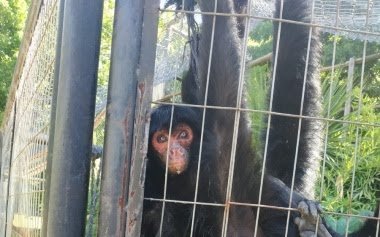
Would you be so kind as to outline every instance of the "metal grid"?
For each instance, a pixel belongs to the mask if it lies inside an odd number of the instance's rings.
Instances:
[[[26,56],[20,75],[13,83],[18,83],[13,102],[11,114],[6,119],[7,121],[4,126],[5,143],[3,149],[1,173],[2,173],[1,181],[4,187],[0,195],[2,217],[0,223],[0,235],[5,236],[41,236],[42,216],[45,173],[48,144],[50,115],[54,70],[57,23],[57,0],[46,0],[40,3],[35,1],[33,6],[41,4],[41,8],[30,40],[30,44],[25,52]]]
[[[372,36],[363,37],[364,35],[359,33],[359,35],[349,30],[358,30],[376,33],[380,32],[379,31],[380,9],[380,4],[378,1],[356,0],[342,0],[338,2],[331,0],[321,0],[316,2],[316,15],[315,20],[325,25],[329,25],[332,26],[337,25],[348,30],[346,31],[337,32],[341,35],[349,37],[378,41],[375,36],[371,37]],[[338,20],[335,16],[339,16]]]
[[[52,84],[55,50],[57,20],[57,1],[46,0],[42,6],[23,68],[15,98],[2,129],[1,172],[0,182],[1,186],[0,199],[0,236],[6,231],[7,235],[34,236],[40,235],[44,181],[44,173],[46,162]],[[358,164],[361,154],[362,131],[369,130],[375,132],[379,130],[379,121],[375,119],[366,119],[360,115],[366,102],[362,96],[366,77],[366,56],[372,53],[368,52],[367,41],[363,42],[362,58],[360,71],[359,96],[356,115],[343,118],[338,118],[330,112],[334,104],[333,76],[338,70],[338,63],[335,59],[340,47],[336,38],[333,43],[333,59],[330,64],[331,79],[329,83],[329,95],[326,99],[326,114],[322,117],[312,117],[272,112],[270,108],[265,110],[254,108],[225,108],[219,107],[187,105],[191,107],[212,108],[238,111],[238,114],[242,113],[267,115],[269,119],[273,115],[287,116],[296,118],[317,120],[324,124],[325,131],[322,177],[324,177],[325,161],[328,157],[329,147],[332,142],[328,136],[329,129],[332,125],[343,124],[354,127],[355,138],[352,142],[354,150],[352,164]],[[188,51],[182,51],[185,57],[176,57],[172,55],[165,61],[173,48],[179,48],[183,49],[189,46],[182,36],[187,22],[180,20],[175,27],[170,29],[169,37],[163,39],[158,46],[156,62],[158,62],[155,75],[160,83],[162,78],[172,75],[176,78],[187,63]],[[349,32],[355,34],[360,34],[361,38],[369,36],[376,39],[380,36],[380,32],[374,30],[368,31],[348,28],[340,26],[336,17],[336,23],[332,22],[329,26],[324,26],[319,23],[308,24],[314,27],[323,28],[335,33]],[[241,203],[201,203],[196,200],[189,202],[165,199],[155,201],[186,203],[192,205],[209,205],[225,207],[229,204],[275,208],[259,204]],[[352,184],[350,190],[351,200],[355,201],[354,192],[356,188],[355,176],[356,170],[354,169],[352,175]],[[177,80],[169,86],[165,93],[175,94],[179,87]],[[253,15],[243,15],[243,17],[267,20],[288,21]],[[184,10],[167,10],[161,9],[161,14],[176,13],[190,13]],[[246,52],[248,33],[244,38],[243,61],[246,56]],[[94,186],[99,187],[99,172],[94,177]],[[324,200],[322,180],[318,200]],[[233,159],[231,159],[231,167],[228,174],[231,180],[233,173]],[[167,103],[160,100],[152,103],[177,105],[180,103]],[[336,215],[361,216],[352,214],[327,212]],[[163,70],[167,67],[175,68],[174,73]],[[241,89],[243,86],[244,72],[240,77]],[[99,163],[92,171],[98,172]],[[285,210],[296,211],[291,208],[281,208]],[[235,124],[235,129],[239,122],[237,117]],[[97,194],[92,192],[93,198],[97,198]],[[232,146],[237,147],[235,138]],[[198,11],[191,13],[199,16]],[[337,4],[337,13],[341,5]],[[233,17],[237,14],[225,14]],[[264,162],[266,157],[264,148]],[[229,191],[233,187],[229,184]],[[93,211],[97,208],[92,205]],[[165,100],[169,99],[163,95]],[[159,60],[163,61],[162,66]]]
[[[1,171],[0,175],[1,175],[0,179],[1,183],[0,206],[0,228],[1,234],[5,233],[7,215],[8,197],[7,199],[9,185],[10,175],[10,163],[12,151],[13,130],[14,122],[14,108],[12,108],[12,111],[7,122],[3,131],[1,156]]]
[[[362,135],[364,130],[374,133],[378,133],[380,129],[379,119],[369,118],[361,115],[363,106],[366,102],[364,92],[365,81],[370,74],[366,67],[366,56],[373,53],[368,51],[367,45],[369,44],[368,39],[362,42],[362,48],[361,61],[356,69],[359,73],[359,82],[356,86],[357,93],[355,102],[348,100],[349,105],[355,109],[354,113],[350,116],[338,117],[332,111],[337,102],[333,96],[337,89],[334,80],[337,71],[341,72],[341,66],[336,60],[336,56],[339,51],[338,38],[334,37],[332,59],[329,65],[322,65],[328,67],[329,73],[329,79],[325,79],[329,93],[323,100],[324,112],[321,116],[315,117],[301,115],[302,113],[302,107],[300,115],[288,114],[273,112],[271,108],[271,102],[273,98],[273,90],[269,92],[270,96],[268,108],[266,110],[251,108],[235,108],[200,105],[188,105],[181,103],[176,103],[174,99],[170,102],[163,102],[161,98],[153,102],[154,105],[177,105],[202,108],[204,109],[211,108],[215,109],[234,110],[239,114],[244,112],[251,113],[258,113],[268,116],[267,136],[268,138],[270,120],[273,115],[299,118],[299,124],[303,119],[314,120],[322,124],[324,137],[321,167],[321,171],[318,183],[320,184],[315,191],[319,194],[315,199],[322,201],[329,197],[324,196],[324,188],[325,183],[324,179],[327,159],[333,158],[329,155],[331,143],[337,142],[328,136],[331,128],[338,125],[351,126],[355,134],[355,138],[352,142],[347,139],[346,142],[352,143],[353,154],[351,157],[352,166],[350,178],[351,180],[351,185],[345,192],[349,193],[350,203],[354,203],[359,197],[360,187],[355,186],[361,182],[355,181],[356,172],[358,172],[355,168],[365,157],[361,152],[362,140],[369,138]],[[341,35],[345,35],[345,33],[358,34],[360,39],[375,38],[379,39],[380,33],[372,28],[369,30],[359,30],[355,28],[342,27],[339,23],[339,10],[341,6],[340,1],[338,0],[335,7],[336,9],[335,21],[328,25],[322,25],[319,23],[315,23],[314,14],[310,17],[314,20],[310,24],[259,16],[251,15],[240,15],[243,17],[266,20],[292,23],[306,25],[320,29],[324,31],[329,31]],[[170,200],[165,197],[166,191],[166,186],[165,184],[164,197],[161,199],[145,197],[145,200],[158,201],[163,203],[163,209],[162,218],[165,211],[165,203],[176,203],[187,204],[197,206],[202,205],[219,206],[228,208],[230,204],[261,207],[297,211],[289,206],[289,208],[269,207],[258,203],[207,203],[197,202],[196,198],[192,201],[174,200]],[[200,13],[198,10],[193,12],[184,10],[160,9],[162,18],[166,19],[165,14],[175,13],[178,14],[193,14],[197,15],[202,14],[215,15],[215,13]],[[359,217],[368,218],[366,216],[354,214],[350,209],[347,213],[327,211],[325,213],[337,216]],[[369,20],[371,16],[372,1],[367,1],[367,12],[366,25],[369,24]],[[246,34],[243,42],[242,61],[246,56],[247,38],[249,34]],[[234,159],[232,154],[228,180],[232,179]],[[236,136],[237,128],[239,121],[238,116],[235,122],[235,128],[234,139],[232,147],[236,147]],[[264,145],[263,163],[265,164],[266,160],[267,146],[267,139]],[[380,178],[380,173],[376,172],[377,176],[373,177],[373,182],[377,182]],[[157,51],[157,61],[166,53]],[[223,15],[233,17],[238,14],[230,14],[218,13],[217,15]],[[243,85],[244,72],[241,74],[239,84]],[[276,67],[277,57],[273,58],[274,69]],[[164,101],[168,100],[167,94],[163,96]],[[178,87],[173,89],[178,91],[174,95],[179,95]],[[180,49],[186,47],[184,45],[177,47]],[[199,181],[199,172],[197,175],[197,184]],[[298,132],[298,138],[301,131],[299,127]],[[204,118],[203,116],[202,127],[204,126]],[[256,219],[256,228],[259,222]],[[375,110],[375,104],[371,109]],[[377,146],[373,146],[374,152]],[[310,191],[314,194],[314,189]],[[201,136],[203,138],[203,129]],[[346,138],[343,135],[341,139]],[[299,145],[299,141],[297,141],[297,146]],[[361,154],[364,157],[360,159]],[[306,68],[305,76],[307,71],[307,66]],[[271,83],[275,83],[273,79]],[[344,1],[345,5],[348,2]],[[246,72],[249,69],[245,68]],[[162,91],[162,88],[157,89]],[[342,145],[345,142],[341,141]],[[314,168],[319,170],[319,167]],[[346,230],[348,231],[348,224]],[[377,144],[378,142],[372,141]],[[379,226],[377,231],[379,232]]]
[[[94,143],[92,151],[90,176],[89,185],[89,189],[87,207],[88,218],[86,224],[86,231],[85,236],[88,237],[93,236],[97,236],[98,231],[97,230],[98,224],[99,204],[100,194],[101,172],[103,151],[102,146],[104,142],[105,113],[105,108],[102,108],[102,110],[98,111],[96,116],[94,125],[93,142]],[[99,95],[99,90],[97,95],[106,101],[106,99],[101,95]]]
[[[358,38],[363,40],[365,38],[370,41],[379,41],[375,36],[370,36],[363,37],[364,35],[349,31],[352,30],[357,30],[373,32],[379,32],[380,12],[380,3],[377,1],[357,0],[340,0],[339,2],[335,0],[316,0],[315,2],[314,19],[316,23],[326,26],[334,26],[336,16],[339,15],[338,23],[340,27],[347,29],[348,31],[333,32],[346,37],[355,39]],[[274,0],[257,0],[252,3],[251,11],[251,15],[266,17],[270,17],[272,14]],[[326,28],[321,30],[333,33],[328,29]],[[368,8],[368,2],[370,5]]]

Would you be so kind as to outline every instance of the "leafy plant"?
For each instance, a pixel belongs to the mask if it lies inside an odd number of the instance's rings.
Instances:
[[[353,85],[352,90],[347,90],[347,68],[335,69],[334,75],[329,72],[321,72],[323,105],[323,112],[322,117],[327,117],[336,121],[326,122],[325,158],[324,177],[319,180],[323,183],[323,189],[317,191],[326,210],[339,212],[359,214],[366,210],[373,210],[376,202],[376,193],[380,193],[380,105],[380,63],[377,59],[365,64],[363,77],[361,64],[355,67]],[[247,70],[247,100],[249,108],[260,110],[266,110],[267,103],[267,84],[270,79],[270,65],[262,65]],[[332,62],[333,40],[337,39],[335,64],[346,62],[351,57],[363,57],[363,42],[326,34],[322,36],[323,44],[322,65],[330,66]],[[263,21],[251,35],[248,43],[249,49],[249,58],[256,58],[266,54],[271,51],[272,43],[272,30],[271,23]],[[251,113],[252,125],[255,131],[253,139],[256,147],[260,147],[261,139],[259,131],[265,127],[264,113]],[[379,52],[379,45],[375,43],[368,43],[366,50],[372,54]],[[341,226],[347,219],[331,218],[332,226]],[[354,230],[357,223],[362,221],[351,217],[349,230]],[[349,112],[344,112],[345,107],[349,107]],[[361,86],[361,77],[363,82]]]
[[[5,0],[0,2],[0,70],[0,125],[1,123],[8,95],[8,91],[11,84],[12,76],[13,72],[16,62],[18,52],[18,48],[20,44],[24,22],[26,18],[27,8],[30,1],[18,0]]]
[[[376,192],[380,191],[380,130],[375,126],[369,124],[379,124],[380,121],[379,116],[375,109],[378,102],[378,98],[372,98],[365,94],[361,93],[361,90],[358,78],[354,82],[354,89],[350,92],[346,91],[345,77],[344,73],[339,72],[332,76],[329,74],[322,77],[323,81],[324,116],[338,120],[337,122],[327,122],[327,129],[328,133],[326,142],[327,146],[325,154],[326,161],[325,172],[323,179],[322,202],[326,209],[343,212],[352,212],[356,213],[362,210],[370,210],[374,208],[376,197]],[[343,112],[346,101],[352,98],[351,107],[351,113],[344,115]]]

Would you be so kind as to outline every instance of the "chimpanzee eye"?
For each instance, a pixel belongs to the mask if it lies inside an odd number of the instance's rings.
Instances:
[[[179,135],[180,138],[187,138],[188,134],[186,131],[182,131]]]
[[[160,143],[168,142],[166,141],[168,140],[166,136],[162,135],[159,135],[157,138],[157,142]]]

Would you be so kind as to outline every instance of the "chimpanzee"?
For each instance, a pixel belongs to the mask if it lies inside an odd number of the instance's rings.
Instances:
[[[245,113],[235,107],[245,108],[245,103],[240,97],[242,90],[239,81],[242,63],[237,20],[229,16],[202,15],[202,23],[196,59],[183,83],[182,92],[183,102],[198,105],[208,105],[205,109],[199,107],[162,105],[154,110],[151,117],[148,158],[145,186],[145,196],[142,229],[142,236],[219,236],[224,233],[228,236],[269,236],[307,236],[315,230],[315,222],[307,222],[317,218],[318,209],[316,204],[308,201],[296,191],[291,194],[287,180],[287,174],[293,173],[293,156],[286,162],[279,159],[285,166],[278,168],[269,168],[269,174],[262,171],[261,159],[255,154],[251,139],[252,136]],[[316,71],[319,59],[319,45],[317,35],[313,35],[309,50],[313,60],[305,61],[308,48],[309,28],[306,26],[283,24],[280,38],[278,66],[283,74],[276,76],[276,80],[283,83],[283,89],[274,85],[274,94],[277,90],[292,91],[293,84],[302,85],[305,66],[309,66],[307,81],[311,80],[315,88],[305,87],[311,99],[304,101],[304,110],[316,108],[318,113],[319,93]],[[292,20],[307,22],[310,10],[308,1],[300,0],[284,0],[284,8],[294,12],[288,15],[284,13],[283,18],[287,16]],[[232,13],[233,6],[231,0],[198,0],[201,12],[213,12],[217,1],[217,13]],[[318,236],[322,237],[330,235],[322,223],[318,228]],[[291,212],[289,222],[287,206],[294,208],[300,208],[303,215],[299,218],[297,212]],[[304,159],[299,159],[297,166],[303,168],[314,156],[309,156]],[[296,51],[294,57],[290,54],[287,61],[282,59],[281,54],[286,54],[288,48]],[[281,207],[284,209],[274,209],[264,206],[257,208],[259,204]],[[297,190],[303,191],[301,181],[296,181]],[[270,166],[277,162],[274,157],[268,160]],[[286,174],[280,174],[281,168],[289,169]],[[275,11],[278,16],[280,8],[278,3]],[[299,111],[300,106],[296,104],[293,109]],[[233,174],[228,173],[233,163]],[[259,226],[256,230],[256,220]],[[311,124],[310,129],[315,127]]]
[[[289,23],[282,23],[279,33],[279,22],[274,22],[273,61],[276,60],[276,67],[273,71],[274,77],[272,85],[273,94],[271,103],[272,111],[286,114],[301,115],[315,118],[321,115],[321,100],[319,72],[320,46],[319,35],[315,28]],[[285,115],[278,115],[271,115],[267,152],[267,162],[266,169],[272,175],[282,180],[287,186],[291,186],[293,177],[294,163],[296,161],[294,184],[295,189],[310,198],[314,199],[314,195],[316,179],[319,172],[320,163],[323,127],[319,120],[293,117]],[[310,19],[311,10],[304,10],[311,1],[292,1],[286,0],[283,5],[282,18],[298,21],[304,19]],[[276,9],[281,8],[281,1],[277,0]],[[275,11],[275,18],[280,18],[280,11]],[[279,45],[277,50],[276,44],[279,37]]]

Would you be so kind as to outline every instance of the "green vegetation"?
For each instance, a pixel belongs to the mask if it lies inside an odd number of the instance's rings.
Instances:
[[[260,58],[260,57],[272,52],[273,31],[272,22],[270,21],[264,21],[260,23],[255,27],[255,30],[250,32],[249,37],[247,44],[248,47],[247,52],[249,56],[249,58],[254,59]]]
[[[115,1],[109,0],[104,1],[102,25],[101,39],[98,74],[98,91],[96,101],[97,104],[105,104],[106,98],[106,93],[108,85],[109,77],[110,65],[111,43],[113,29],[114,9]],[[101,158],[93,159],[91,163],[91,170],[90,175],[87,208],[87,219],[85,237],[98,236],[98,223],[100,199],[101,166]],[[93,145],[102,147],[104,142],[105,116],[100,120],[99,124],[95,123],[93,134]],[[102,113],[102,111],[98,111],[98,115]],[[99,93],[100,90],[105,92]]]
[[[14,69],[20,44],[24,22],[27,14],[27,8],[30,1],[22,0],[0,0],[0,125],[3,118],[3,114],[7,100],[8,92],[11,83],[13,71]]]
[[[378,126],[380,122],[380,60],[374,59],[365,63],[363,72],[361,63],[355,65],[352,90],[346,91],[347,86],[348,68],[344,67],[336,68],[334,74],[331,74],[331,70],[321,73],[323,104],[323,116],[337,120],[349,121],[351,123],[335,122],[324,123],[327,133],[327,145],[325,155],[324,177],[320,181],[317,192],[322,198],[322,204],[326,210],[337,212],[352,213],[362,215],[372,215],[368,210],[373,210],[380,191],[380,130]],[[323,33],[322,38],[323,43],[322,66],[331,66],[333,62],[334,43],[335,45],[335,64],[344,63],[353,57],[357,59],[363,56],[364,42]],[[266,96],[270,75],[270,61],[267,65],[256,66],[248,70],[247,77],[248,104],[250,108],[261,110],[266,108]],[[255,59],[271,52],[272,44],[271,25],[266,22],[262,22],[255,34],[251,33],[248,45],[249,58]],[[344,233],[346,227],[347,219],[343,217],[337,217],[327,216],[327,222],[336,230]],[[266,125],[259,125],[265,115],[259,113],[252,113],[251,117],[255,132]],[[378,54],[380,50],[379,44],[369,42],[366,46],[366,56]],[[349,231],[356,230],[364,221],[357,218],[350,218]],[[254,133],[254,141],[256,146],[260,147],[260,133]],[[350,113],[344,114],[346,101],[349,101]],[[377,124],[377,126],[370,125],[368,124]],[[320,189],[322,185],[322,194]]]
[[[103,86],[107,86],[108,84],[110,65],[111,40],[112,38],[113,27],[114,5],[115,5],[114,1],[106,0],[105,2],[104,0],[103,15],[102,23],[101,44],[99,61],[98,78],[98,85]]]
[[[380,61],[376,59],[365,64],[363,70],[361,64],[356,64],[353,79],[353,89],[347,93],[347,68],[343,67],[335,70],[333,74],[329,71],[321,73],[324,112],[322,116],[340,120],[349,121],[349,123],[335,122],[326,122],[327,139],[325,157],[324,175],[320,182],[318,193],[322,198],[322,204],[328,211],[345,212],[350,212],[361,215],[367,215],[366,210],[372,210],[376,201],[376,193],[380,193]],[[16,60],[29,0],[0,0],[0,122],[1,122]],[[380,45],[373,42],[366,43],[366,48],[361,40],[353,40],[325,33],[321,36],[323,41],[322,67],[347,62],[351,57],[362,58],[364,49],[367,56],[380,53]],[[248,108],[262,111],[267,109],[267,96],[269,79],[271,74],[271,67],[269,63],[253,67],[246,71],[247,97]],[[108,83],[114,4],[112,0],[105,1],[101,50],[99,68],[99,87],[106,87]],[[262,21],[250,35],[248,42],[248,58],[255,59],[272,52],[272,23],[268,21]],[[92,173],[90,184],[94,191],[89,194],[89,203],[88,212],[92,215],[98,212],[98,205],[99,175]],[[260,132],[265,126],[263,113],[255,112],[250,114],[254,131],[254,145],[260,148],[262,144]],[[159,22],[159,40],[165,43],[168,25],[177,23],[173,20],[174,13],[167,13]],[[183,39],[178,39],[174,42],[166,43],[168,56],[183,54]],[[329,216],[328,222],[338,230],[344,230],[346,222],[345,218],[336,219]],[[103,145],[104,123],[94,133],[94,143]],[[88,222],[87,235],[96,235],[97,214]],[[357,228],[361,221],[353,218],[350,221],[350,230]],[[173,80],[170,88],[174,88],[173,93],[179,90],[180,86],[178,81]],[[350,111],[347,115],[343,113],[346,101],[350,101]],[[377,123],[377,127],[368,125]],[[97,100],[104,100],[102,96]]]
[[[331,65],[332,63],[334,52],[334,41],[336,46],[335,55],[335,64],[339,64],[348,61],[350,57],[360,58],[363,56],[364,44],[361,40],[353,40],[339,36],[334,35],[326,33],[321,34],[323,42],[322,54],[323,56],[322,61],[322,65]],[[366,55],[376,54],[380,52],[379,44],[372,42],[367,42],[366,49]]]
[[[328,125],[328,140],[327,145],[325,175],[323,181],[324,188],[322,193],[325,198],[323,204],[328,210],[343,211],[351,210],[355,213],[362,210],[371,210],[375,205],[376,198],[375,193],[380,191],[380,131],[377,127],[366,125],[359,125],[337,122],[330,122]],[[380,124],[380,119],[379,112],[375,109],[379,103],[379,97],[372,97],[366,94],[360,92],[360,77],[355,77],[354,87],[351,93],[346,93],[346,87],[345,80],[347,76],[345,72],[340,72],[331,77],[330,73],[323,76],[324,116],[327,116],[330,90],[332,90],[332,96],[329,117],[334,119],[373,124]],[[343,113],[345,103],[351,96],[351,112],[345,116]],[[351,195],[355,202],[350,203]],[[368,85],[364,83],[364,88]],[[354,175],[354,182],[352,182]]]
[[[271,70],[271,66],[269,64],[265,64],[247,70],[246,74],[246,78],[250,78],[246,81],[247,87],[247,94],[246,92],[247,99],[247,103],[249,108],[261,111],[267,110],[267,93],[269,86],[267,82],[270,75]],[[252,126],[253,132],[253,142],[256,149],[263,147],[265,141],[262,141],[261,133],[266,127],[266,123],[264,122],[265,114],[261,112],[254,112],[249,114],[251,119]],[[258,151],[259,154],[263,151]]]
[[[325,171],[323,178],[323,186],[322,193],[318,193],[323,197],[322,202],[325,209],[338,212],[351,213],[361,215],[373,215],[366,210],[372,210],[376,204],[376,196],[380,190],[380,128],[367,125],[359,125],[337,122],[329,122],[328,125],[327,147],[325,156],[326,160]],[[380,124],[380,119],[379,112],[375,110],[379,103],[379,97],[371,97],[365,93],[361,93],[359,81],[360,77],[355,77],[354,87],[351,93],[346,93],[346,87],[345,80],[347,76],[345,72],[339,72],[332,77],[330,73],[322,76],[323,83],[324,107],[324,116],[327,116],[327,112],[330,90],[332,90],[332,96],[329,117],[336,119],[348,121],[375,124]],[[347,220],[345,217],[337,217],[327,216],[327,223],[341,233],[344,233]],[[349,231],[357,230],[363,223],[363,220],[358,218],[349,218]],[[351,112],[345,116],[342,112],[346,101],[351,97]],[[368,87],[366,82],[364,88]]]

